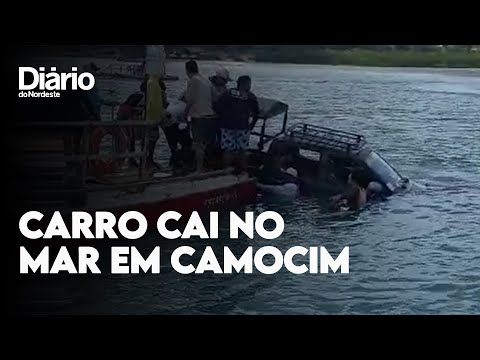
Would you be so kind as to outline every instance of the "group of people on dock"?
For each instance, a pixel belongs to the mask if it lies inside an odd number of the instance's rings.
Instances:
[[[180,159],[185,160],[185,156],[193,153],[195,172],[204,172],[211,166],[214,154],[222,153],[222,168],[233,166],[239,172],[246,171],[247,163],[245,152],[249,144],[250,132],[255,126],[259,115],[259,108],[257,99],[251,90],[252,83],[250,76],[241,76],[237,79],[235,87],[229,88],[228,83],[233,81],[225,68],[219,68],[214,76],[207,78],[200,73],[197,61],[191,60],[184,65],[188,79],[186,90],[182,94],[180,98],[181,103],[172,105],[167,102],[166,87],[161,77],[154,74],[148,74],[141,87],[141,93],[144,97],[145,104],[145,121],[150,124],[147,165],[151,167],[159,167],[154,160],[154,154],[159,136],[159,128],[163,130],[171,152],[170,165],[174,166]],[[119,109],[118,120],[131,118],[131,109],[139,105],[139,97],[133,93]]]

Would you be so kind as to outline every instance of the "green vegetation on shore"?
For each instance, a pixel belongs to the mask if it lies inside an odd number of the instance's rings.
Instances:
[[[390,67],[436,67],[459,68],[480,68],[480,52],[454,51],[429,51],[399,50],[381,51],[366,49],[317,49],[313,48],[310,50],[305,48],[298,52],[289,51],[285,49],[278,48],[267,52],[263,52],[256,55],[256,61],[263,62],[286,63],[297,63],[343,65]]]
[[[165,45],[169,59],[227,60],[242,61],[305,64],[319,64],[394,67],[437,67],[460,68],[480,68],[480,45],[446,45],[442,47],[433,45],[290,45]],[[113,45],[77,46],[71,46],[53,46],[40,48],[43,53],[60,54],[74,56],[86,56],[110,58],[119,60],[140,59],[145,55],[145,45]]]

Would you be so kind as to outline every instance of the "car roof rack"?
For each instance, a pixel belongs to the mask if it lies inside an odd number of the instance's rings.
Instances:
[[[308,124],[300,123],[289,128],[286,133],[286,137],[292,141],[302,149],[317,152],[321,152],[325,150],[332,150],[350,153],[352,152],[357,153],[361,151],[367,144],[365,137],[357,134]]]

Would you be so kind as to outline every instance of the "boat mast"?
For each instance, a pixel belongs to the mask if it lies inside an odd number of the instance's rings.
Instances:
[[[161,78],[165,78],[165,63],[166,57],[165,50],[163,45],[146,45],[145,65],[144,70],[145,72],[143,81],[147,82],[150,75],[156,75]],[[147,128],[145,128],[141,147],[144,155],[141,160],[141,164],[139,168],[139,178],[142,179],[145,171],[146,161],[146,148],[148,140],[148,133]],[[147,109],[148,87],[146,82],[145,85],[143,120],[145,123],[147,120]]]
[[[166,70],[165,65],[166,59],[166,55],[165,50],[163,45],[146,45],[145,67],[145,71],[146,75],[154,74],[158,75],[162,78],[165,77]]]

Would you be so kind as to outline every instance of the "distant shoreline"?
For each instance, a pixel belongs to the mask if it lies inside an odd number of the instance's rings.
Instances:
[[[167,56],[167,61],[185,61],[192,59],[203,61],[227,61],[249,63],[299,64],[310,65],[330,65],[372,67],[415,68],[455,68],[462,69],[469,68],[473,69],[480,68],[480,52],[454,51],[421,51],[403,50],[381,51],[362,49],[339,50],[335,49],[324,49],[320,50],[313,48],[307,51],[295,52],[279,47],[270,51],[260,51],[243,54],[220,54],[213,52],[207,52],[197,55]],[[112,61],[137,62],[141,61],[141,56],[120,56],[113,51],[84,54],[83,51],[77,52],[73,51],[62,55],[70,57],[92,57],[104,59],[112,59]]]
[[[480,68],[480,52],[471,52],[473,53],[455,51],[447,52],[436,51],[428,52],[406,51],[397,50],[393,51],[375,51],[362,49],[344,50],[332,50],[329,49],[321,51],[313,51],[310,53],[294,54],[281,52],[260,54],[256,58],[256,62],[261,62],[322,65],[343,65],[373,67],[423,68]]]
[[[229,58],[220,60],[216,59],[206,58],[203,58],[194,60],[200,61],[233,63],[252,64],[259,64],[298,65],[312,65],[340,67],[349,67],[372,68],[393,68],[416,69],[414,68],[423,69],[448,69],[469,70],[467,69],[476,70],[480,70],[480,66],[470,67],[472,66],[457,66],[453,65],[447,66],[440,65],[436,66],[432,66],[426,65],[422,66],[410,65],[398,66],[386,64],[368,65],[357,64],[351,63],[325,63],[299,62],[277,61],[254,61],[256,60],[243,61],[236,59],[229,59]],[[173,59],[166,59],[170,62],[185,62],[189,59],[180,59],[177,58]]]
[[[289,48],[279,46],[269,50],[257,51],[247,53],[225,54],[220,57],[217,53],[208,52],[195,56],[196,60],[221,61],[232,61],[239,62],[293,64],[320,65],[343,65],[373,67],[428,68],[480,68],[480,51],[469,52],[460,50],[434,51],[397,50],[383,51],[356,48],[350,49],[332,49],[304,48],[300,51],[293,51]],[[184,55],[173,60],[186,60],[191,57]]]

